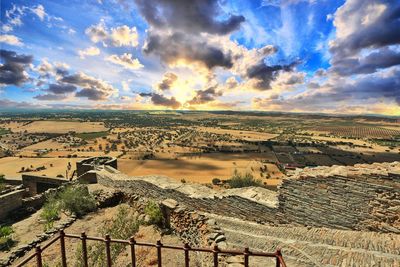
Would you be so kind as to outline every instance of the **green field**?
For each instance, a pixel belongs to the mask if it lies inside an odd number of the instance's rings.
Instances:
[[[84,133],[80,133],[76,134],[76,137],[78,137],[84,140],[89,140],[98,138],[103,137],[108,135],[108,132],[106,131],[102,131],[104,132],[94,132]]]

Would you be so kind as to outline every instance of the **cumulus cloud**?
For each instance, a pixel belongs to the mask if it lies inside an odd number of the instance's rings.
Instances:
[[[88,35],[91,41],[95,43],[102,42],[105,47],[109,45],[117,47],[127,46],[136,47],[138,44],[138,35],[136,27],[131,28],[126,25],[116,27],[109,30],[105,25],[104,21],[100,21],[97,25],[93,25],[89,27],[85,30],[86,35]]]
[[[23,41],[22,43],[21,39],[16,36],[8,34],[3,34],[5,35],[0,35],[0,43],[5,43],[10,45],[19,46],[23,46]]]
[[[81,59],[83,59],[87,56],[93,56],[98,55],[100,54],[100,50],[96,47],[92,46],[90,47],[89,47],[83,50],[78,50],[78,53]]]
[[[12,85],[16,85],[18,86],[28,81],[29,77],[26,70],[33,60],[33,56],[29,55],[24,55],[18,54],[13,51],[6,50],[0,49],[0,58],[4,62],[0,66],[0,84]]]
[[[224,53],[220,48],[208,44],[206,40],[202,40],[196,37],[179,32],[175,32],[171,34],[168,34],[152,32],[148,36],[146,43],[144,47],[144,52],[148,54],[154,54],[160,57],[165,63],[172,64],[182,60],[188,63],[194,62],[199,63],[209,69],[218,66],[228,68],[232,67],[233,63],[230,55]]]
[[[195,34],[204,32],[214,34],[226,34],[238,29],[241,23],[245,21],[244,17],[240,15],[224,14],[221,9],[217,0],[210,0],[206,1],[200,0],[194,0],[190,1],[182,0],[135,0],[136,3],[140,11],[151,26],[158,28],[171,28]],[[225,15],[226,19],[221,20],[216,19],[221,15]]]
[[[81,72],[78,73],[64,76],[60,81],[60,82],[73,85],[78,86],[82,88],[80,91],[76,92],[75,96],[80,97],[85,97],[91,100],[98,101],[107,99],[113,94],[118,91],[115,88],[104,81],[85,74]]]
[[[178,76],[176,74],[169,72],[164,75],[163,80],[157,85],[158,89],[162,91],[169,90],[173,85],[176,80],[177,80]]]
[[[196,95],[193,99],[189,101],[189,104],[194,105],[203,104],[214,101],[218,96],[222,96],[222,92],[217,91],[217,86],[213,86],[203,90],[196,91]]]
[[[399,60],[400,56],[399,50],[393,50],[390,46],[395,46],[400,44],[400,1],[374,0],[348,0],[339,8],[334,15],[334,24],[336,27],[336,38],[330,42],[330,46],[332,71],[340,75],[346,75],[372,73],[382,69],[400,64]]]
[[[154,93],[153,93],[151,97],[151,100],[153,104],[170,108],[175,109],[179,108],[181,105],[181,103],[176,100],[175,97],[168,98],[160,94]]]
[[[160,57],[161,60],[169,65],[182,62],[186,64],[197,63],[208,69],[216,67],[231,68],[233,63],[229,53],[224,53],[222,49],[217,46],[209,44],[209,37],[206,35],[225,35],[239,28],[242,22],[245,20],[243,16],[239,15],[228,14],[223,11],[217,0],[205,1],[200,0],[190,1],[179,0],[177,1],[153,0],[149,1],[141,0],[135,0],[139,10],[151,27],[148,31],[144,52],[148,54],[153,54]],[[219,18],[223,16],[223,20]]]
[[[47,90],[48,91],[54,94],[60,95],[61,94],[71,93],[75,91],[76,91],[77,88],[75,86],[68,84],[50,84]]]
[[[120,65],[127,69],[136,70],[142,68],[143,66],[137,58],[132,58],[132,54],[128,53],[125,53],[119,56],[117,55],[112,55],[106,58],[106,60],[118,65]]]
[[[269,66],[264,63],[264,61],[262,61],[257,64],[252,66],[248,69],[246,74],[248,78],[253,79],[254,79],[256,89],[262,90],[266,90],[271,89],[271,84],[278,76],[281,71],[287,71],[285,72],[291,71],[297,63],[297,62],[291,64],[285,65],[277,65]]]

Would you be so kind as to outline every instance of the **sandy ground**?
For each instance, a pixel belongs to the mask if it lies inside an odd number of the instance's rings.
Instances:
[[[65,175],[67,167],[69,161],[73,167],[69,173],[70,175],[76,168],[76,162],[81,160],[83,158],[27,158],[9,157],[4,158],[0,158],[0,173],[5,174],[6,178],[21,179],[22,174],[42,175],[51,176],[56,176],[59,174]],[[42,166],[46,166],[46,169],[41,171],[20,173],[21,167],[30,168],[31,164],[35,168]],[[50,166],[52,163],[53,167]]]
[[[34,122],[24,125],[20,123],[16,123],[5,125],[6,128],[10,128],[14,132],[20,132],[26,131],[30,133],[67,133],[73,131],[78,133],[89,132],[97,132],[104,131],[108,130],[103,123],[95,122],[81,122],[59,121],[34,121]]]
[[[283,175],[274,164],[263,163],[259,160],[264,159],[265,153],[231,154],[215,153],[203,155],[200,157],[183,157],[176,160],[172,159],[152,160],[140,160],[118,159],[118,169],[122,172],[132,176],[155,175],[164,175],[179,180],[185,179],[187,181],[202,183],[211,183],[213,178],[218,178],[222,180],[229,179],[232,175],[235,169],[242,173],[248,172],[252,173],[255,178],[260,179],[268,184],[275,185],[278,181],[274,179],[280,179]],[[261,178],[259,168],[266,164],[272,179],[265,179],[265,176]]]

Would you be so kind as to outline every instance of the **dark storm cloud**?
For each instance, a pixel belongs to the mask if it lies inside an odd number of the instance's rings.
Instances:
[[[400,53],[393,50],[385,47],[376,51],[365,57],[361,58],[346,58],[334,61],[333,64],[332,71],[341,75],[345,76],[355,74],[364,74],[373,73],[380,69],[391,67],[400,64]]]
[[[149,34],[146,45],[144,48],[144,53],[158,55],[164,62],[173,63],[179,59],[183,59],[190,62],[198,62],[203,63],[206,67],[210,69],[217,66],[228,68],[231,68],[233,64],[231,56],[228,54],[224,54],[222,50],[214,46],[209,45],[206,41],[181,33],[176,33],[169,35]]]
[[[163,91],[168,90],[169,90],[175,81],[177,80],[178,76],[173,73],[166,73],[164,76],[162,82],[158,84],[158,88]]]
[[[83,88],[74,95],[77,97],[85,97],[90,100],[97,101],[104,100],[106,99],[108,95],[104,92],[100,90],[98,90],[94,88]]]
[[[196,92],[196,96],[191,100],[190,99],[189,104],[202,104],[216,100],[215,99],[215,98],[222,95],[222,92],[218,92],[216,89],[216,86],[212,87],[211,87],[205,90],[200,90]]]
[[[61,78],[60,82],[73,85],[78,86],[83,88],[74,95],[80,97],[85,97],[91,100],[98,101],[102,100],[106,100],[116,90],[110,85],[101,80],[95,78],[87,75],[83,73],[78,73],[76,74],[68,75]],[[72,87],[68,89],[72,91]]]
[[[277,77],[280,71],[291,71],[298,62],[295,62],[291,64],[287,65],[277,65],[269,66],[264,63],[264,61],[262,61],[255,65],[254,65],[247,69],[247,73],[246,74],[248,78],[252,78],[256,80],[256,85],[258,89],[262,90],[266,90],[271,89],[271,82],[275,80]]]
[[[179,108],[181,105],[181,103],[177,101],[174,97],[168,98],[162,95],[154,93],[154,95],[153,93],[151,99],[153,103],[153,104],[168,107],[175,109]]]
[[[28,81],[29,77],[26,75],[25,70],[33,60],[33,56],[29,55],[20,55],[13,51],[6,50],[0,49],[0,57],[3,62],[0,66],[0,84],[16,85],[18,86]]]
[[[150,93],[140,93],[138,94],[142,97],[150,97],[154,94]]]
[[[71,93],[75,91],[76,91],[77,88],[75,86],[67,84],[50,84],[47,90],[48,91],[54,94],[62,94]]]
[[[136,3],[141,13],[149,24],[157,28],[169,28],[176,29],[195,34],[203,32],[214,34],[226,34],[238,29],[241,23],[245,21],[244,16],[228,14],[227,19],[218,20],[217,18],[223,13],[219,5],[218,0],[135,0]]]

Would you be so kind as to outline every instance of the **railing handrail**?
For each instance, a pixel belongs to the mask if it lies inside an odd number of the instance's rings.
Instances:
[[[82,242],[82,250],[84,266],[88,266],[87,249],[86,241],[88,240],[104,242],[106,243],[106,250],[107,266],[112,266],[110,251],[110,247],[111,243],[116,243],[128,245],[131,247],[131,254],[132,266],[136,266],[135,246],[141,246],[157,248],[157,254],[158,266],[161,267],[161,248],[168,249],[180,250],[185,252],[185,266],[189,267],[189,251],[203,252],[212,253],[214,260],[214,267],[218,266],[218,254],[240,255],[244,255],[244,266],[249,266],[249,256],[276,258],[276,267],[286,267],[280,248],[273,253],[255,251],[251,251],[247,246],[243,251],[239,250],[232,250],[220,249],[217,245],[212,248],[191,247],[186,243],[182,246],[162,244],[159,239],[156,243],[138,242],[132,236],[129,240],[115,239],[111,239],[109,235],[106,235],[105,238],[90,236],[86,236],[85,232],[82,232],[81,235],[71,234],[67,234],[62,230],[60,230],[59,234],[52,239],[45,245],[42,247],[36,245],[35,252],[16,265],[18,267],[22,267],[36,256],[37,267],[42,267],[42,252],[60,239],[61,249],[62,266],[67,267],[66,259],[65,242],[65,238],[80,239]]]

